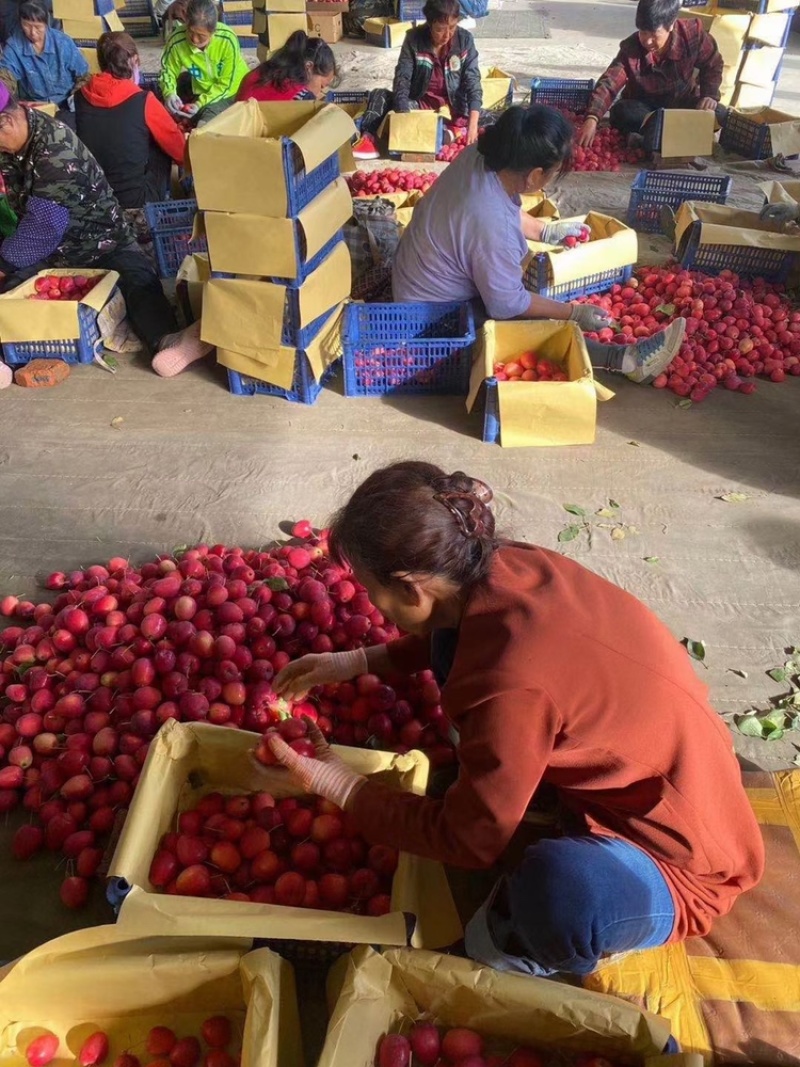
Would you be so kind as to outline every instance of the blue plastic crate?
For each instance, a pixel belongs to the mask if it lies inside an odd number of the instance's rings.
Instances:
[[[632,278],[633,265],[600,272],[582,277],[571,282],[554,285],[551,280],[547,253],[536,253],[531,258],[523,274],[523,284],[528,291],[540,296],[561,301],[570,301],[578,297],[606,291],[614,284],[623,284]]]
[[[413,22],[420,21],[424,21],[423,7],[425,0],[397,0],[396,7],[396,16],[399,21],[408,21]]]
[[[500,422],[498,386],[497,378],[492,377],[485,379],[484,416],[483,430],[482,437],[483,443],[492,444],[500,444]]]
[[[16,342],[2,342],[2,349],[4,360],[10,366],[19,366],[24,365],[35,359],[58,359],[70,364],[87,364],[93,362],[95,345],[100,339],[100,334],[97,324],[98,313],[84,304],[80,304],[77,310],[80,330],[80,338],[54,341]]]
[[[475,330],[473,313],[469,303],[372,303],[348,305],[345,310],[343,337],[345,396],[352,397],[392,395],[464,395],[468,392]]]
[[[229,26],[237,26],[252,25],[253,19],[253,11],[235,12],[227,12],[223,11],[223,22]]]
[[[357,104],[366,103],[369,94],[367,90],[331,90],[326,93],[326,102],[337,104]]]
[[[296,353],[294,375],[291,388],[287,390],[271,384],[228,369],[229,388],[232,395],[243,396],[262,395],[280,397],[290,402],[310,405],[316,402],[326,382],[335,375],[338,364],[338,360],[326,369],[319,382],[315,382],[306,353],[300,349]]]
[[[719,144],[725,151],[732,152],[751,160],[768,159],[773,155],[770,130],[767,124],[756,122],[746,114],[729,109],[725,122],[720,131]]]
[[[530,86],[531,103],[540,104],[563,110],[567,110],[579,113],[585,112],[595,85],[594,80],[547,78],[537,78],[532,79]]]
[[[160,100],[162,100],[162,94],[160,86],[160,73],[144,72],[140,72],[140,76],[139,85],[142,90],[151,92]]]
[[[786,280],[797,259],[796,253],[779,249],[707,244],[700,244],[701,223],[697,221],[684,234],[679,251],[679,261],[685,269],[701,271],[710,274],[717,274],[724,270],[730,270],[744,277],[761,277],[780,284]]]
[[[675,212],[686,200],[693,200],[725,204],[730,193],[732,180],[729,176],[703,175],[692,173],[665,171],[639,171],[632,185],[627,214],[627,225],[641,232],[652,233],[662,233],[661,210],[663,206],[670,206]]]
[[[163,278],[171,278],[175,276],[185,256],[198,252],[207,252],[207,243],[206,239],[192,240],[191,236],[197,208],[197,200],[187,199],[146,204],[144,209],[147,221],[151,231],[159,274]]]
[[[439,118],[437,125],[437,132],[436,136],[435,149],[432,155],[438,155],[442,148],[444,143],[444,118]],[[403,152],[396,151],[392,151],[387,154],[391,160],[398,161],[402,159]]]

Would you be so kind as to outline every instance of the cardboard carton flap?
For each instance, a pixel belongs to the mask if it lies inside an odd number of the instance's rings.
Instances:
[[[349,188],[344,178],[340,178],[329,186],[304,209],[300,212],[298,219],[306,238],[306,260],[312,259],[332,236],[339,229],[352,217],[353,211]]]
[[[437,139],[441,118],[438,112],[426,110],[414,110],[404,113],[390,112],[385,120],[389,128],[389,151],[406,152],[435,153],[437,146]]]
[[[750,212],[702,202],[687,201],[680,208],[677,214],[675,244],[679,247],[685,231],[695,223],[700,223],[700,243],[738,247],[755,247],[800,252],[800,236],[794,236],[779,232],[769,223],[761,220],[757,212]]]
[[[332,104],[327,104],[290,137],[301,152],[307,172],[314,170],[342,145],[348,142],[358,133],[351,117],[341,109]]]
[[[635,264],[638,258],[638,240],[636,232],[617,219],[597,212],[590,212],[584,216],[577,216],[564,221],[584,222],[592,231],[591,241],[571,249],[558,248],[531,241],[527,241],[530,252],[543,252],[547,255],[553,285],[568,283],[590,275]]]
[[[95,269],[61,268],[42,271],[13,290],[0,296],[0,342],[19,343],[45,341],[74,340],[80,336],[80,326],[78,316],[79,302],[98,312],[104,307],[119,279],[118,272]],[[46,301],[29,302],[28,297],[35,293],[35,282],[39,276],[81,276],[85,277],[102,276],[101,281],[80,301]]]
[[[792,205],[795,204],[800,204],[800,181],[794,180],[787,181],[771,181],[759,183],[759,187],[764,193],[769,204],[783,203]]]
[[[715,116],[713,111],[668,109],[663,112],[663,127],[660,151],[661,156],[669,158],[685,156],[711,155],[713,151],[715,126]]]

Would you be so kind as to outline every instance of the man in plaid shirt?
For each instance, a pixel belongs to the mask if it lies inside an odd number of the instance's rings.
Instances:
[[[672,108],[718,110],[723,62],[715,41],[703,28],[700,19],[678,19],[680,0],[639,0],[636,18],[637,32],[621,42],[617,56],[598,81],[589,103],[586,119],[578,139],[579,145],[588,146],[594,139],[599,120],[610,110],[610,124],[626,134],[641,134],[650,115],[657,109]]]

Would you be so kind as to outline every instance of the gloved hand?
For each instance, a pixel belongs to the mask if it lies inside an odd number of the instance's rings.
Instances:
[[[572,304],[569,318],[577,324],[582,331],[587,332],[597,331],[609,325],[612,320],[606,311],[592,304]]]
[[[278,673],[273,684],[276,694],[287,698],[301,697],[315,686],[349,680],[356,676],[368,673],[367,657],[363,647],[354,650],[335,653],[309,654],[291,662]]]
[[[572,222],[551,222],[544,225],[540,239],[542,243],[555,245],[561,243],[565,237],[571,236],[578,237],[584,230],[589,229],[584,224]]]
[[[323,797],[344,809],[353,791],[366,781],[365,777],[350,769],[332,750],[315,724],[306,718],[308,725],[308,736],[316,749],[316,760],[298,754],[276,733],[269,735],[269,745],[276,758],[293,776],[306,792]]]
[[[760,211],[760,219],[769,222],[783,225],[792,222],[796,222],[800,216],[800,208],[796,205],[779,203],[777,204],[768,204]]]
[[[178,116],[182,115],[182,109],[183,103],[181,99],[177,94],[173,93],[166,98],[164,102],[167,109],[174,115]]]

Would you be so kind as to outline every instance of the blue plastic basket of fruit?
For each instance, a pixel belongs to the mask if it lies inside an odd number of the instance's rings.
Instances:
[[[678,251],[678,258],[683,268],[716,275],[724,270],[730,270],[743,277],[760,277],[776,283],[782,283],[787,279],[798,258],[798,253],[778,248],[764,248],[748,246],[714,244],[701,242],[702,223],[695,220],[683,233]]]
[[[598,272],[584,276],[569,282],[554,284],[548,253],[536,253],[531,258],[523,273],[523,284],[529,292],[547,298],[564,301],[568,301],[584,296],[605,291],[615,284],[623,284],[631,278],[633,271],[633,265]]]
[[[468,303],[353,303],[345,309],[343,337],[345,396],[361,397],[387,395],[466,395],[469,385],[475,329],[473,311]]]
[[[192,199],[145,204],[145,214],[153,239],[153,243],[159,275],[163,278],[174,278],[184,258],[188,255],[200,252],[207,252],[207,243],[206,239],[192,240],[194,220],[197,213],[197,201]]]
[[[564,111],[568,111],[580,114],[585,112],[595,85],[594,80],[547,78],[535,77],[530,84],[530,91],[531,103],[546,105]]]
[[[632,185],[627,214],[627,224],[639,232],[656,233],[663,232],[661,213],[663,207],[668,206],[675,212],[686,201],[691,200],[725,204],[731,191],[732,179],[725,175],[712,175],[667,171],[640,171],[636,176]]]
[[[728,113],[719,135],[719,144],[724,150],[752,160],[769,159],[774,155],[769,125],[765,122],[757,121],[757,116],[752,116],[729,109]]]

